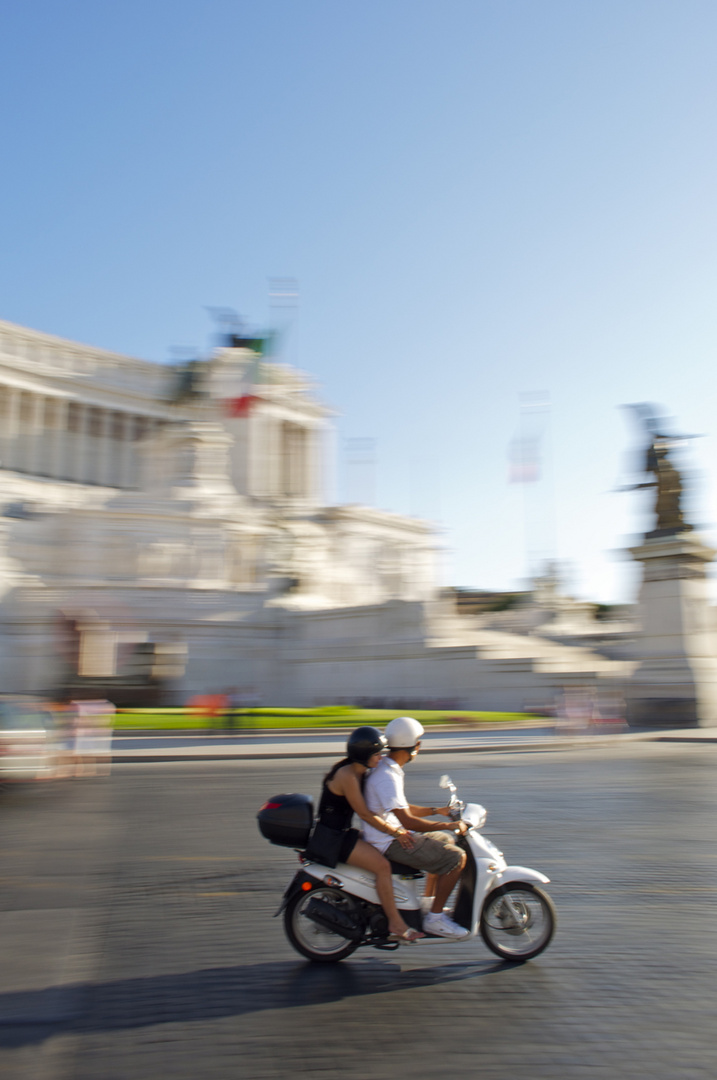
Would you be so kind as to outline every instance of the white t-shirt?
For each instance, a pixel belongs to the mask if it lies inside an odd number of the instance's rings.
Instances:
[[[368,809],[383,820],[395,830],[403,827],[397,817],[392,811],[396,809],[408,809],[409,805],[405,797],[404,788],[404,771],[391,757],[383,757],[375,769],[370,772],[364,785],[364,796]],[[383,853],[395,838],[374,828],[369,823],[364,823],[362,833],[364,839]]]

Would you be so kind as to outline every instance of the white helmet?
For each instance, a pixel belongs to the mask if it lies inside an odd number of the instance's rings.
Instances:
[[[384,733],[388,741],[389,749],[404,749],[409,750],[413,749],[424,733],[424,728],[416,719],[406,716],[393,719],[387,726]]]

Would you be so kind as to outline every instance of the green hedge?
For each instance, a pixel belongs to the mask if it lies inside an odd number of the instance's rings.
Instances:
[[[226,715],[216,718],[206,718],[187,708],[161,709],[119,709],[116,714],[115,728],[119,730],[189,730],[241,729],[336,728],[352,728],[366,722],[381,727],[397,715],[398,710],[380,709],[360,709],[347,706],[327,706],[318,708],[260,708],[235,712],[233,719]],[[411,715],[426,725],[445,723],[508,723],[536,719],[532,714],[452,710],[427,711],[423,710],[411,710]]]

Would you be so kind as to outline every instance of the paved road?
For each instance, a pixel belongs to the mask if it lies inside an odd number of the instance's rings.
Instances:
[[[433,1080],[442,1075],[498,1080],[537,1078],[712,1078],[717,1068],[713,1013],[717,951],[717,747],[634,742],[618,747],[561,753],[420,757],[411,768],[410,792],[417,801],[435,802],[437,771],[450,770],[462,793],[489,806],[488,831],[512,860],[547,872],[560,919],[557,937],[544,956],[522,967],[502,965],[478,943],[406,948],[394,954],[361,951],[337,968],[315,969],[293,953],[272,913],[295,864],[293,853],[265,844],[255,827],[254,812],[266,796],[284,790],[316,791],[325,762],[268,760],[120,765],[108,780],[87,779],[0,794],[0,1076],[33,1080],[125,1080],[317,1077]]]

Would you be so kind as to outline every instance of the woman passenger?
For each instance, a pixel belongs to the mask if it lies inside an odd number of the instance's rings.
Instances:
[[[388,921],[390,940],[411,944],[425,935],[407,926],[399,912],[394,897],[390,863],[382,853],[361,838],[358,830],[350,827],[354,813],[378,830],[392,836],[407,850],[412,850],[413,842],[410,832],[402,828],[396,829],[371,812],[366,805],[363,795],[363,784],[368,770],[376,766],[388,742],[376,727],[364,726],[353,731],[346,744],[347,756],[336,763],[324,778],[318,813],[318,822],[344,834],[336,861],[359,867],[375,874],[376,890]],[[317,851],[313,857],[321,861],[321,852]],[[310,843],[307,855],[312,858]]]

